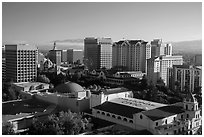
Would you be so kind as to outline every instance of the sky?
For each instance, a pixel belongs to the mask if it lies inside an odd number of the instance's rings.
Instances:
[[[56,2],[54,3],[38,3],[40,2],[33,3],[27,2],[22,3],[2,2],[2,39],[4,43],[15,42],[23,42],[39,44],[57,40],[74,39],[83,39],[86,37],[111,37],[113,41],[118,41],[124,38],[127,39],[142,39],[148,41],[150,41],[155,38],[161,38],[165,41],[184,41],[202,39],[202,2],[196,2],[194,3],[190,2],[181,3],[177,2],[171,3],[148,2],[144,3],[139,2],[127,3],[122,2],[104,3],[97,3],[99,2],[91,3],[90,2],[84,3],[80,2],[74,3],[69,2],[65,3]]]

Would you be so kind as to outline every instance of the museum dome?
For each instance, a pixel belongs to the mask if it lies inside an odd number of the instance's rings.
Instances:
[[[68,82],[61,84],[56,87],[55,90],[59,93],[72,93],[84,91],[84,88],[78,84],[73,82]]]

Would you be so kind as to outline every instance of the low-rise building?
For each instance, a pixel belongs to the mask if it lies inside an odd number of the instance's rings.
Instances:
[[[118,88],[106,89],[102,89],[91,92],[90,103],[90,108],[94,107],[98,105],[100,105],[105,102],[108,101],[112,100],[116,98],[120,98],[133,97],[133,95],[132,91],[131,91],[127,89],[122,87],[123,88]]]
[[[28,127],[32,125],[31,124],[33,120],[33,118],[37,118],[42,121],[47,119],[47,116],[50,114],[55,113],[56,109],[56,106],[51,104],[45,103],[47,102],[42,102],[38,100],[34,99],[31,99],[27,100],[16,100],[4,102],[2,104],[2,123],[4,124],[8,122],[12,124],[13,126],[13,128],[16,133],[21,132],[28,130]]]
[[[202,123],[201,122],[201,111],[198,107],[198,103],[194,96],[189,92],[188,96],[183,100],[185,101],[176,104],[168,105],[142,100],[130,98],[117,98],[113,100],[107,101],[100,105],[96,106],[92,108],[92,114],[96,117],[102,119],[121,125],[129,127],[136,130],[147,130],[153,134],[168,135],[173,134],[171,135],[180,134],[195,134],[200,127]]]
[[[19,83],[13,83],[10,90],[14,90],[12,91],[19,93],[20,97],[20,98],[25,99],[31,99],[34,94],[43,90],[48,90],[49,88],[49,84],[45,83],[37,82],[21,82]]]
[[[89,90],[86,90],[78,84],[76,83],[70,82],[69,82],[62,84],[58,85],[54,90],[53,88],[53,92],[37,92],[39,93],[35,94],[35,98],[42,101],[57,105],[59,107],[65,110],[67,110],[69,109],[74,112],[81,112],[89,109]]]

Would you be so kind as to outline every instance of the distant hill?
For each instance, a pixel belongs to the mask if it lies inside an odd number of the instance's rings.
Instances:
[[[195,40],[191,41],[187,41],[177,42],[172,42],[173,48],[173,53],[182,53],[183,55],[183,53],[187,54],[185,53],[198,54],[202,54],[202,40]]]
[[[57,49],[62,49],[60,50],[67,49],[72,49],[83,50],[84,46],[84,40],[82,39],[68,39],[64,40],[56,40],[55,43],[56,41],[56,45]],[[51,43],[37,45],[37,46],[39,49],[40,50],[50,50],[52,49],[54,45],[54,41],[53,42],[49,42]]]
[[[173,53],[176,54],[180,53],[181,54],[202,54],[202,40],[194,40],[192,41],[187,41],[175,42],[171,42],[173,46]],[[58,49],[78,49],[83,50],[84,48],[84,40],[82,39],[67,39],[63,40],[54,40],[56,41],[56,45]],[[52,49],[54,45],[54,41],[44,44],[41,44],[37,45],[40,51],[48,51]]]

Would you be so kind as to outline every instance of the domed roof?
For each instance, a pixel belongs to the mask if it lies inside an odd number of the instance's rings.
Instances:
[[[72,93],[77,92],[84,91],[84,88],[78,84],[76,83],[71,82],[68,82],[61,84],[56,87],[55,90],[60,93]]]

